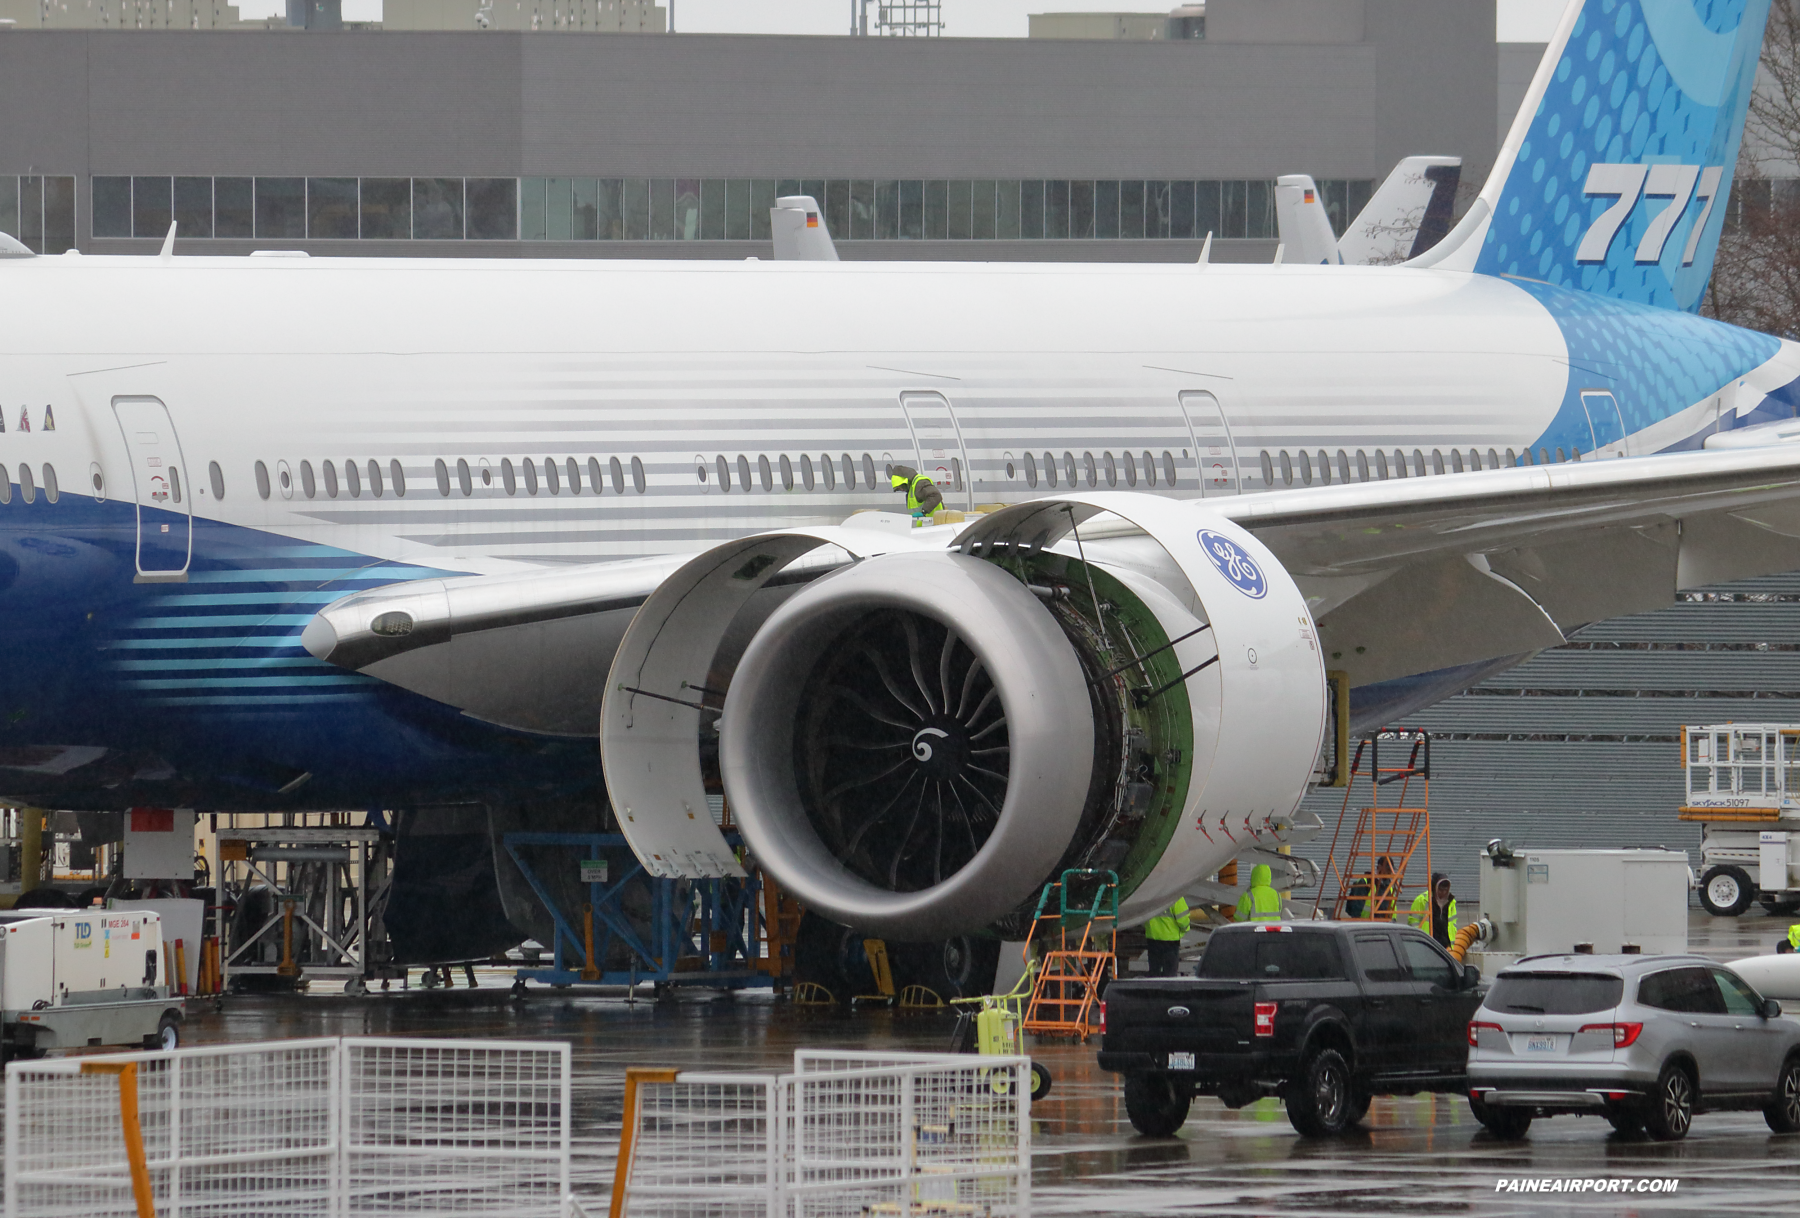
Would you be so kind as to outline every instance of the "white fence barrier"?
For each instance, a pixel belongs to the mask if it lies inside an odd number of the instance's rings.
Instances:
[[[570,1213],[570,1056],[566,1043],[334,1038],[106,1055],[106,1062],[135,1062],[142,1144],[160,1218],[245,1218],[257,1215],[333,1218],[364,1214],[541,1216],[559,1218]],[[132,1218],[136,1215],[117,1075],[82,1072],[83,1057],[10,1063],[6,1075],[5,1215],[9,1218]]]
[[[861,1218],[863,1214],[1025,1216],[1030,1210],[1029,1062],[1025,1057],[801,1051],[796,1054],[794,1073],[783,1076],[634,1070],[628,1081],[624,1129],[614,1188],[612,1215],[727,1218]]]

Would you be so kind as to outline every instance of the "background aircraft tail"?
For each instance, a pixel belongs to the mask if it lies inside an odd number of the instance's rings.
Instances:
[[[1413,264],[1535,279],[1637,303],[1695,311],[1711,274],[1771,0],[1571,0],[1483,190],[1455,232]]]

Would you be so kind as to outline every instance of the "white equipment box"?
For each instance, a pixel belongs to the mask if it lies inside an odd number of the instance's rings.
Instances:
[[[196,812],[190,809],[133,808],[126,813],[124,831],[123,876],[129,879],[170,879],[193,880]]]
[[[143,1045],[160,1035],[163,1047],[173,1047],[179,1033],[168,1034],[165,1023],[178,1024],[184,1012],[184,1001],[172,995],[165,976],[160,917],[155,911],[94,909],[0,912],[0,1056],[39,1055],[43,1050],[98,1045]]]
[[[1494,928],[1494,936],[1481,947],[1485,961],[1469,956],[1487,974],[1521,956],[1569,953],[1582,943],[1599,955],[1634,949],[1645,954],[1686,953],[1689,866],[1685,852],[1657,849],[1526,850],[1500,847],[1483,854],[1480,861],[1480,911]]]

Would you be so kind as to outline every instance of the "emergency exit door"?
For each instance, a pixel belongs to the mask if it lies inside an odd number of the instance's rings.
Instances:
[[[969,473],[967,455],[957,419],[947,399],[936,392],[903,393],[901,401],[914,442],[916,455],[915,467],[936,485],[947,506],[952,506],[953,493],[961,498],[956,505],[966,509],[972,507],[972,479]]]
[[[1627,455],[1626,430],[1615,395],[1609,391],[1585,390],[1579,395],[1590,427],[1591,443],[1588,451],[1596,457],[1619,457]]]
[[[175,429],[164,403],[155,397],[114,397],[113,410],[121,428],[132,475],[137,511],[136,582],[185,581],[192,550],[190,484]]]
[[[1240,489],[1237,458],[1231,434],[1219,402],[1211,392],[1182,392],[1179,399],[1196,447],[1202,496],[1236,495]]]

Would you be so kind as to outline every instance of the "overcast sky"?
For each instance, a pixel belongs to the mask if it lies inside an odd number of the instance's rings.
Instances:
[[[672,0],[676,32],[753,33],[821,35],[846,35],[851,23],[851,0]],[[1098,11],[1155,12],[1173,6],[1132,0],[943,0],[942,11],[946,37],[1025,37],[1028,14],[1035,12]],[[1500,41],[1546,41],[1563,9],[1565,0],[1498,0],[1497,35]],[[380,20],[381,0],[343,0],[343,16],[350,21]],[[238,0],[241,17],[252,19],[285,13],[285,0]],[[445,0],[449,3],[466,3],[472,12],[478,0]]]

